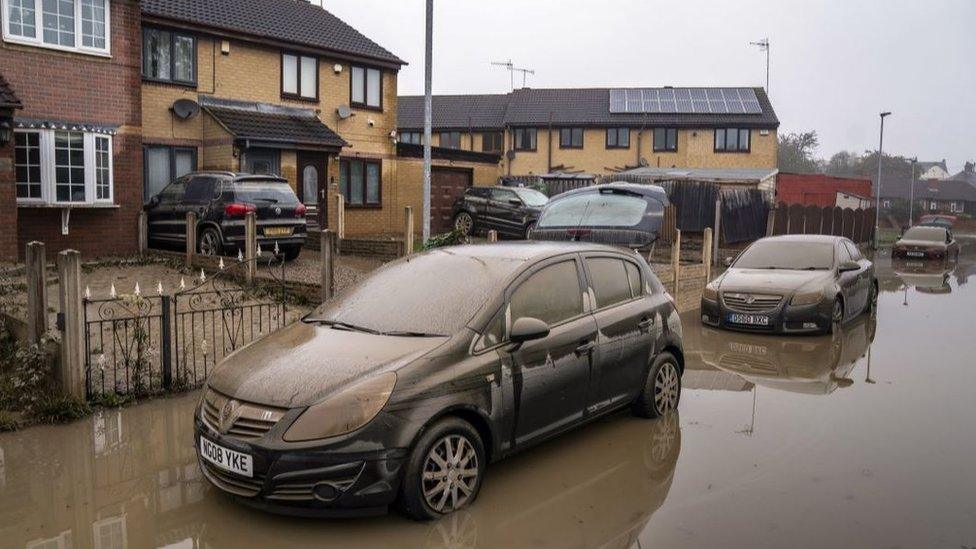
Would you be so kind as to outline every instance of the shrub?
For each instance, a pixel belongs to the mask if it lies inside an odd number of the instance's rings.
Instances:
[[[424,249],[428,250],[441,247],[463,244],[467,243],[467,238],[459,229],[455,229],[447,233],[432,236],[424,245]]]
[[[72,421],[83,418],[91,414],[91,409],[87,402],[81,399],[66,395],[49,395],[40,399],[34,407],[31,417],[39,422],[52,423],[62,423]]]

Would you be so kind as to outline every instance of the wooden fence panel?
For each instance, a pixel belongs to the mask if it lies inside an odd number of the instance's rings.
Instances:
[[[804,223],[803,234],[821,234],[821,221],[823,208],[816,205],[809,205],[805,207],[804,216]]]
[[[803,205],[797,204],[793,204],[788,207],[789,225],[788,230],[788,234],[802,234],[804,226],[804,216],[805,210]]]
[[[859,208],[854,211],[854,220],[852,232],[851,236],[849,238],[854,242],[859,242],[863,230],[864,218],[864,210]]]
[[[677,226],[676,222],[677,210],[675,204],[670,204],[665,209],[660,235],[661,240],[668,242],[674,242],[677,234]]]
[[[776,210],[774,217],[773,230],[773,235],[781,235],[788,234],[789,224],[789,213],[788,206],[784,203],[780,203]]]
[[[853,238],[854,222],[855,214],[854,210],[848,209],[843,209],[842,213],[843,227],[842,232],[842,236],[849,238]]]
[[[843,209],[839,207],[833,207],[832,210],[832,229],[830,234],[837,236],[843,236]]]

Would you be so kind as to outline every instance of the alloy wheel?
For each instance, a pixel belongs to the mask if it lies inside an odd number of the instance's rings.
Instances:
[[[432,446],[425,460],[422,472],[422,486],[424,498],[428,506],[438,513],[446,514],[461,508],[473,495],[478,483],[479,467],[477,453],[468,439],[461,435],[451,434],[443,437]]]
[[[219,252],[220,245],[217,234],[212,231],[207,231],[200,237],[199,250],[199,254],[206,256],[216,256]]]
[[[457,217],[455,221],[455,229],[459,230],[462,234],[466,235],[470,234],[473,227],[473,220],[470,214],[464,213],[460,213]]]
[[[665,362],[658,370],[654,382],[654,403],[655,409],[658,414],[662,415],[676,408],[678,402],[680,386],[680,378],[676,367],[670,362]]]

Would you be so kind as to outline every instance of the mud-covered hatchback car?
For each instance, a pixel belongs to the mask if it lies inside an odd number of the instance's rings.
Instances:
[[[250,505],[287,514],[336,516],[382,512],[396,500],[409,516],[425,520],[448,514],[471,503],[477,496],[487,464],[625,406],[644,417],[662,416],[679,405],[683,362],[680,321],[670,297],[644,261],[636,255],[610,247],[564,243],[515,243],[442,248],[394,261],[303,319],[227,357],[208,380],[195,420],[195,440],[204,476],[215,486]]]
[[[269,251],[277,244],[281,253],[289,260],[297,257],[306,238],[306,208],[298,199],[286,180],[280,177],[226,172],[194,172],[178,178],[149,200],[145,207],[148,219],[148,238],[152,245],[178,245],[185,248],[187,232],[186,221],[188,211],[197,214],[197,252],[203,255],[231,255],[244,248],[245,234],[245,215],[250,212],[256,212],[257,236],[258,244]]]

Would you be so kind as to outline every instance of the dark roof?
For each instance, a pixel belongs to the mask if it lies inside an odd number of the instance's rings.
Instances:
[[[338,149],[347,145],[345,141],[321,121],[312,110],[205,97],[201,97],[201,107],[237,138],[260,142],[266,145],[300,145],[326,149]]]
[[[976,169],[973,169],[972,165],[967,163],[966,169],[963,170],[951,177],[950,179],[956,181],[962,181],[966,182],[975,187],[976,187]]]
[[[1,73],[0,76],[0,108],[4,108],[9,109],[16,108],[18,109],[23,107],[22,103],[8,83]]]
[[[945,180],[919,180],[915,182],[914,195],[916,200],[928,199],[976,202],[976,187],[962,180],[947,179]],[[909,199],[911,195],[911,178],[886,178],[882,180],[881,198],[894,198]]]
[[[943,169],[948,174],[948,168],[945,159],[939,162],[933,161],[921,161],[917,162],[918,173],[923,173],[933,167],[937,166]]]
[[[326,10],[302,0],[141,0],[142,15],[188,23],[194,25],[237,32],[257,37],[295,44],[337,53],[372,59],[391,64],[402,65],[406,63],[353,28]]]
[[[437,96],[433,98],[433,127],[439,129],[464,129],[468,127],[470,116],[473,129],[500,128],[507,126],[544,126],[550,123],[557,126],[569,125],[606,127],[615,125],[635,127],[645,126],[708,127],[727,125],[760,128],[777,128],[780,123],[763,88],[754,88],[762,110],[761,114],[646,113],[610,113],[610,88],[526,89],[515,90],[507,95],[481,95]],[[399,97],[398,124],[401,129],[417,129],[423,127],[423,98],[419,96]]]

